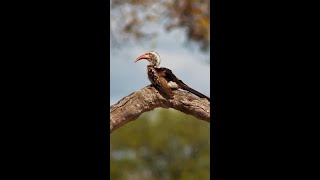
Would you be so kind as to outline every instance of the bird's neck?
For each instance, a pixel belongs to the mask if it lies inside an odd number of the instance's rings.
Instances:
[[[159,67],[153,64],[150,64],[146,66],[149,68],[159,68]]]

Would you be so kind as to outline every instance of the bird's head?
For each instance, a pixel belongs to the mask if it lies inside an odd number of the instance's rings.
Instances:
[[[155,67],[159,67],[161,61],[160,57],[157,53],[153,51],[150,51],[138,57],[135,61],[136,62],[140,60],[144,59],[150,62],[149,63],[149,64]]]

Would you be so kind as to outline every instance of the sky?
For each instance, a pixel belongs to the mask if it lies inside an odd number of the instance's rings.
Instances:
[[[144,42],[132,44],[120,49],[115,49],[111,47],[110,53],[110,105],[114,104],[126,96],[137,90],[141,89],[150,84],[148,79],[146,70],[148,62],[144,60],[134,63],[134,60],[139,56],[151,50],[155,51],[160,55],[161,59],[160,67],[165,67],[171,69],[174,74],[186,84],[192,88],[210,97],[210,76],[209,53],[201,53],[196,46],[186,46],[187,42],[183,30],[175,30],[169,33],[161,29],[156,40],[152,45],[140,44]]]

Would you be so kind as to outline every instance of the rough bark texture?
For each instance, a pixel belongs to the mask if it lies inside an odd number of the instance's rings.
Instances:
[[[132,93],[125,97],[115,104],[110,107],[110,133],[127,123],[136,119],[143,113],[154,109],[158,107],[167,108],[173,108],[187,114],[192,115],[199,119],[210,122],[210,103],[207,99],[198,97],[190,93],[177,90],[174,91],[174,98],[172,99],[165,98],[157,89],[150,85],[142,89]]]

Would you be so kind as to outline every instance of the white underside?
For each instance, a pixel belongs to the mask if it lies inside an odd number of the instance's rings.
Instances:
[[[173,89],[178,89],[178,87],[177,83],[170,81],[169,83],[168,81],[168,86]]]

